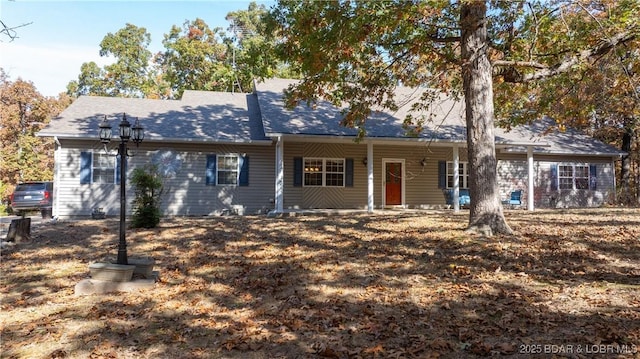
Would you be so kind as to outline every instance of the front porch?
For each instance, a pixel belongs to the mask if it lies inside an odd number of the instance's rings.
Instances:
[[[365,139],[363,144],[355,144],[351,138],[329,140],[325,138],[314,138],[302,144],[298,138],[285,141],[285,137],[276,137],[275,142],[275,193],[273,214],[299,213],[310,208],[337,208],[329,212],[337,213],[352,208],[370,213],[389,207],[443,209],[447,207],[443,189],[448,188],[452,195],[451,207],[456,212],[460,211],[461,190],[467,187],[468,176],[466,163],[466,151],[463,143],[417,143],[413,142]],[[346,178],[343,186],[310,185],[303,183],[307,158],[322,163],[323,157],[328,161],[343,161],[345,167],[344,174]],[[525,175],[520,170],[518,182],[526,184],[522,207],[534,211],[534,196],[526,195],[534,192],[534,169],[533,146],[527,146],[527,154],[523,154],[516,160],[527,165]],[[500,189],[505,192],[500,200],[505,200],[515,188]],[[464,173],[452,169],[465,167]],[[285,165],[295,161],[293,168]],[[510,181],[504,186],[511,186]]]

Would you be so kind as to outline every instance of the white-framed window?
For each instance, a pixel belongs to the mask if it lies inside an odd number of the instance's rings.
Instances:
[[[304,186],[345,187],[345,159],[325,158],[305,158],[304,161],[303,182]]]
[[[459,188],[468,188],[468,179],[469,175],[468,170],[468,162],[458,162]],[[447,165],[447,188],[454,188],[454,172],[455,174],[454,166],[454,162],[448,160]]]
[[[589,189],[589,164],[558,164],[558,189]]]
[[[217,155],[217,172],[216,177],[217,181],[217,185],[238,185],[239,169],[239,159],[237,155]]]
[[[91,162],[92,164],[92,183],[97,183],[114,184],[116,179],[116,166],[115,164],[118,157],[106,153],[100,152],[93,152],[92,155],[93,157]]]

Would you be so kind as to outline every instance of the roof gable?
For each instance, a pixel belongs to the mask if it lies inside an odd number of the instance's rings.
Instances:
[[[98,138],[98,126],[105,116],[115,128],[125,112],[129,119],[138,118],[145,131],[145,139],[153,141],[201,141],[234,142],[271,141],[264,136],[255,94],[195,91],[186,91],[182,100],[162,100],[85,96],[79,97],[44,129],[38,134],[42,136],[57,136],[63,138]]]

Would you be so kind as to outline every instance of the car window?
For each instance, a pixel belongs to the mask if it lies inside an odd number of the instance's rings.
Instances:
[[[16,187],[16,191],[28,191],[45,190],[45,186],[47,186],[43,183],[35,183],[33,184],[20,184]]]

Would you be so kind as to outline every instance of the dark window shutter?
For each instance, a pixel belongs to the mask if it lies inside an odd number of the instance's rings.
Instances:
[[[301,157],[294,157],[294,187],[301,187],[303,183],[303,158]]]
[[[596,190],[597,188],[597,167],[594,163],[589,166],[589,174],[590,172],[589,181],[589,189],[592,190]]]
[[[239,185],[240,186],[248,186],[249,184],[249,156],[242,156],[239,158],[240,164]]]
[[[550,187],[552,191],[554,191],[558,190],[558,165],[554,163],[550,165]]]
[[[447,176],[446,169],[447,171],[446,161],[438,161],[438,188],[446,188],[447,180]]]
[[[345,186],[348,187],[353,187],[354,185],[354,162],[353,158],[347,158],[345,161]]]
[[[116,184],[120,184],[121,180],[120,173],[121,175],[120,166],[121,162],[120,157],[122,156],[118,155],[115,158],[116,163],[115,166],[115,182]],[[126,174],[126,169],[125,172]]]
[[[91,182],[92,155],[92,152],[80,152],[80,184],[90,184]]]
[[[215,186],[216,184],[217,161],[217,156],[214,154],[210,155],[206,155],[206,185],[211,185]]]

